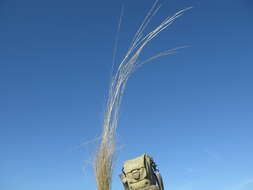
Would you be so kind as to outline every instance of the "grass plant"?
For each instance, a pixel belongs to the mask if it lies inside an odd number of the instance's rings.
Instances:
[[[148,12],[142,23],[139,28],[135,34],[128,50],[119,65],[115,73],[112,77],[112,80],[110,85],[109,90],[103,124],[103,129],[100,141],[96,153],[94,161],[94,171],[98,190],[110,190],[111,188],[113,168],[114,168],[115,154],[115,135],[117,127],[119,115],[119,111],[122,98],[125,88],[127,82],[132,73],[139,67],[148,62],[159,57],[174,53],[179,49],[186,47],[184,46],[172,49],[169,49],[154,55],[147,59],[143,61],[139,61],[139,58],[145,46],[154,39],[158,34],[169,26],[187,10],[191,8],[191,7],[176,12],[173,16],[165,18],[160,24],[148,33],[144,34],[144,31],[149,24],[151,20],[161,7],[158,0],[156,0],[151,8]]]

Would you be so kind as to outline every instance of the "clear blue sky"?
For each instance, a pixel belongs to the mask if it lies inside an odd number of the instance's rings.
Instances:
[[[162,0],[163,6],[153,21],[149,29],[155,26],[165,17],[185,7],[194,7],[172,25],[144,50],[141,60],[164,49],[190,44],[191,48],[180,50],[177,54],[158,59],[140,69],[130,78],[123,100],[117,138],[119,148],[113,183],[113,190],[123,189],[118,176],[123,161],[147,153],[154,157],[164,178],[166,190],[253,190],[253,91],[252,87],[253,77],[253,4],[251,0],[214,0],[210,1],[184,0]],[[100,135],[106,96],[111,74],[113,46],[121,4],[125,5],[125,11],[119,45],[117,61],[123,56],[133,35],[153,1],[119,0],[98,1],[74,0],[45,0],[41,1],[27,0],[0,0],[0,180],[0,190],[95,190],[95,183],[90,162],[95,143],[84,146],[79,145]]]

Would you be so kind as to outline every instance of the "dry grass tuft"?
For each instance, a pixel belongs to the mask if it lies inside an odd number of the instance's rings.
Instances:
[[[177,49],[185,47],[180,47],[163,51],[151,57],[146,60],[140,62],[138,59],[144,47],[152,40],[162,31],[175,21],[179,17],[187,10],[191,8],[187,8],[180,11],[175,14],[171,17],[167,17],[162,23],[153,30],[145,35],[143,33],[145,29],[150,22],[154,15],[156,14],[160,7],[157,0],[156,0],[154,4],[146,16],[144,20],[137,31],[129,48],[125,56],[121,62],[115,74],[112,79],[111,85],[109,91],[109,95],[107,101],[107,105],[105,114],[104,118],[102,135],[100,143],[98,147],[94,163],[94,168],[97,185],[97,190],[110,190],[111,188],[112,177],[114,160],[115,156],[115,135],[119,114],[119,110],[122,97],[127,81],[130,75],[140,66],[156,58],[170,54],[175,53]]]

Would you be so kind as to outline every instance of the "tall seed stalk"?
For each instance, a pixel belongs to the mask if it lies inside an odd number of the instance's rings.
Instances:
[[[103,125],[103,129],[99,145],[97,148],[97,150],[94,162],[94,171],[98,190],[111,190],[112,176],[115,158],[115,134],[117,126],[119,115],[119,111],[123,93],[127,82],[130,76],[137,68],[150,61],[156,58],[170,54],[175,53],[178,49],[186,47],[184,46],[180,47],[166,50],[155,55],[143,61],[139,61],[138,59],[142,51],[147,44],[157,36],[157,35],[171,24],[187,10],[191,8],[191,7],[181,10],[174,14],[173,16],[165,18],[163,22],[144,36],[143,32],[148,25],[155,14],[157,13],[161,6],[158,3],[159,0],[156,0],[144,19],[142,23],[134,36],[129,48],[125,56],[120,63],[113,77],[110,85],[108,98],[107,101],[106,111],[104,117]]]

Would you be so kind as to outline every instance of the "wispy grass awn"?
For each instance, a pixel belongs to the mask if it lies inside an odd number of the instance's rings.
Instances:
[[[160,0],[156,0],[144,19],[142,23],[134,36],[129,48],[125,56],[120,63],[112,79],[109,90],[105,115],[104,114],[103,129],[102,134],[99,145],[97,148],[96,155],[94,161],[94,171],[98,190],[110,190],[111,188],[112,176],[114,164],[115,156],[115,134],[117,126],[119,115],[119,111],[123,93],[128,79],[131,75],[137,68],[150,61],[159,57],[174,53],[179,49],[185,47],[185,46],[169,49],[152,56],[144,61],[139,61],[138,59],[142,51],[147,44],[156,37],[159,33],[165,29],[170,25],[186,11],[192,8],[190,7],[176,12],[173,16],[165,18],[157,27],[145,35],[143,33],[146,28],[155,14],[157,13],[161,6],[158,2]]]

